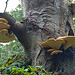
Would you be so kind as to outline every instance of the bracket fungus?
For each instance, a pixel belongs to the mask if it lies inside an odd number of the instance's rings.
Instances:
[[[10,27],[10,25],[6,23],[2,22],[0,22],[0,30],[5,29],[9,29]]]
[[[63,53],[63,51],[54,49],[48,49],[47,52],[50,52],[50,55],[58,54],[59,53]]]
[[[63,39],[65,42],[64,46],[64,50],[65,50],[70,47],[75,47],[75,36],[66,36],[64,37],[60,37],[57,39]]]
[[[66,42],[62,39],[48,39],[47,41],[40,44],[41,47],[47,48],[51,48],[53,49],[48,49],[47,52],[51,52],[50,55],[58,54],[59,53],[63,53],[63,51],[57,49],[61,49],[60,48],[62,45],[63,44]]]
[[[2,18],[0,18],[0,30],[5,29],[9,29],[10,27],[10,25],[6,23],[8,23],[8,21],[6,19]]]
[[[0,22],[8,23],[8,21],[6,19],[2,18],[0,18]]]
[[[14,35],[10,36],[7,29],[11,28],[10,27],[10,25],[6,23],[8,23],[8,21],[6,19],[2,18],[0,18],[0,41],[1,43],[5,43],[15,40],[15,36]]]
[[[5,43],[15,40],[15,36],[9,36],[8,31],[7,29],[4,29],[0,30],[0,41],[1,43]]]
[[[57,50],[55,49],[48,49],[47,52],[51,52]]]
[[[61,45],[65,43],[66,42],[62,39],[48,39],[47,41],[40,44],[41,47],[48,48],[58,49],[62,46]]]
[[[63,36],[65,37],[60,37],[56,39],[49,39],[45,42],[41,43],[40,46],[46,48],[51,48],[53,49],[48,49],[47,52],[51,52],[50,55],[58,54],[59,53],[63,53],[63,51],[61,50],[59,50],[62,44],[63,44],[63,45],[62,49],[66,50],[67,49],[70,47],[75,47],[75,36]]]
[[[60,50],[56,50],[52,52],[51,51],[50,55],[59,54],[57,53],[62,53],[64,52]]]
[[[75,18],[75,3],[70,4],[72,5],[72,9],[74,14],[73,13],[73,18]]]

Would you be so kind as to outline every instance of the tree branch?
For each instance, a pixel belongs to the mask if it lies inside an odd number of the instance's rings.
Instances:
[[[6,3],[6,5],[4,11],[5,12],[7,8],[8,2],[10,0],[7,0]]]

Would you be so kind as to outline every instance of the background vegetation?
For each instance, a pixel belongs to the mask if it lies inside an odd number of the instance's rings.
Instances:
[[[24,56],[23,58],[24,54],[24,49],[20,42],[19,42],[17,38],[16,37],[15,41],[13,41],[7,44],[1,44],[0,42],[0,65],[1,69],[0,67],[0,72],[2,72],[2,74],[17,75],[51,75],[52,73],[51,72],[47,73],[45,71],[43,68],[44,67],[38,66],[37,66],[34,68],[30,66],[29,66],[31,62],[30,60],[24,60]],[[16,10],[11,10],[13,11],[9,12],[17,21],[21,21],[22,17],[23,19],[23,15],[22,6],[20,4],[14,9]],[[74,29],[75,32],[75,19],[73,19]],[[19,57],[20,56],[22,57]]]
[[[16,37],[15,41],[9,42],[11,43],[3,44],[0,43],[0,74],[3,75],[7,75],[5,74],[10,75],[50,75],[53,73],[49,72],[47,73],[43,68],[42,66],[31,67],[30,64],[31,66],[31,60],[27,60],[29,59],[25,60],[24,57],[24,49],[20,42],[19,42],[17,38]],[[23,14],[22,7],[20,4],[14,9],[16,10],[12,10],[11,12],[8,12],[18,21],[19,21],[23,18]]]
[[[1,44],[0,42],[0,67],[4,65],[6,63],[7,59],[11,58],[13,55],[22,55],[20,54],[24,55],[24,50],[21,44],[16,37],[15,41],[12,41],[12,42],[5,44]],[[23,15],[22,6],[20,4],[14,9],[16,10],[12,10],[11,12],[8,12],[18,21],[20,21],[22,19]]]

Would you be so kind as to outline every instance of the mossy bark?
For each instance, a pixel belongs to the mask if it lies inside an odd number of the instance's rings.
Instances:
[[[21,0],[23,8],[23,12],[24,16],[23,21],[22,19],[21,23],[16,23],[15,25],[15,20],[13,25],[11,23],[13,23],[11,20],[10,26],[11,25],[10,31],[11,30],[12,30],[24,47],[25,49],[25,58],[27,59],[31,59],[32,61],[32,66],[41,65],[49,72],[49,71],[61,73],[64,75],[75,75],[75,61],[74,56],[75,58],[75,52],[73,48],[70,48],[65,51],[61,54],[59,54],[51,56],[50,53],[47,52],[47,49],[44,49],[40,47],[40,44],[50,38],[56,38],[62,36],[66,36],[69,30],[73,28],[73,23],[72,19],[73,19],[72,15],[73,15],[71,4],[71,1],[69,0]],[[0,16],[2,16],[3,17],[2,13]],[[4,16],[7,19],[8,21],[7,17]],[[61,50],[63,50],[62,48],[61,46]],[[10,19],[9,20],[10,22]]]

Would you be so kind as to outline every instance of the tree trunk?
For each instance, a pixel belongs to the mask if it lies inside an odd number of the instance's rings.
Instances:
[[[75,52],[73,48],[70,48],[63,53],[64,54],[59,54],[51,56],[47,51],[47,49],[42,49],[44,48],[40,47],[40,44],[50,38],[56,38],[62,36],[66,36],[69,30],[69,29],[73,28],[73,23],[72,19],[73,19],[72,15],[73,11],[72,13],[71,1],[69,0],[21,0],[23,8],[23,13],[25,18],[21,21],[21,24],[17,23],[15,26],[15,19],[14,22],[11,22],[13,21],[7,18],[8,14],[7,16],[1,14],[0,13],[0,17],[3,17],[4,16],[4,18],[8,19],[9,23],[11,26],[10,30],[14,32],[14,33],[18,38],[20,42],[21,42],[25,49],[25,58],[27,59],[31,59],[32,61],[32,66],[41,65],[45,68],[45,70],[49,72],[49,71],[62,73],[62,75],[75,75],[75,61],[74,56],[75,58]]]
[[[26,33],[25,40],[26,40],[24,46],[27,60],[28,59],[32,59],[32,64],[33,66],[38,65],[43,65],[47,72],[48,71],[53,71],[62,72],[63,74],[64,75],[75,75],[74,69],[75,71],[74,65],[75,67],[74,63],[75,61],[73,61],[74,57],[73,58],[74,51],[73,51],[70,49],[66,51],[63,55],[60,55],[60,54],[52,56],[48,53],[47,54],[47,50],[41,48],[40,45],[43,42],[50,38],[56,38],[58,37],[67,35],[69,29],[73,28],[73,23],[72,19],[73,19],[72,15],[72,11],[71,2],[70,0],[21,0],[22,2],[24,17],[28,19],[29,25],[27,22],[26,27],[27,25],[26,29],[27,29],[25,33]]]
[[[28,59],[32,59],[32,64],[33,66],[38,65],[43,65],[47,72],[48,71],[53,71],[62,72],[63,75],[75,75],[75,70],[74,65],[75,67],[74,63],[75,61],[73,61],[74,57],[73,58],[74,51],[72,51],[69,47],[69,51],[68,49],[63,55],[60,54],[52,56],[48,53],[47,54],[47,50],[41,48],[40,45],[43,42],[50,38],[56,38],[62,36],[64,36],[68,34],[69,29],[73,28],[73,23],[72,18],[73,20],[72,13],[71,0],[21,0],[23,8],[23,11],[24,17],[28,19],[29,24],[27,23],[29,25],[26,25],[27,27],[25,39],[26,40],[24,46],[27,60]]]

